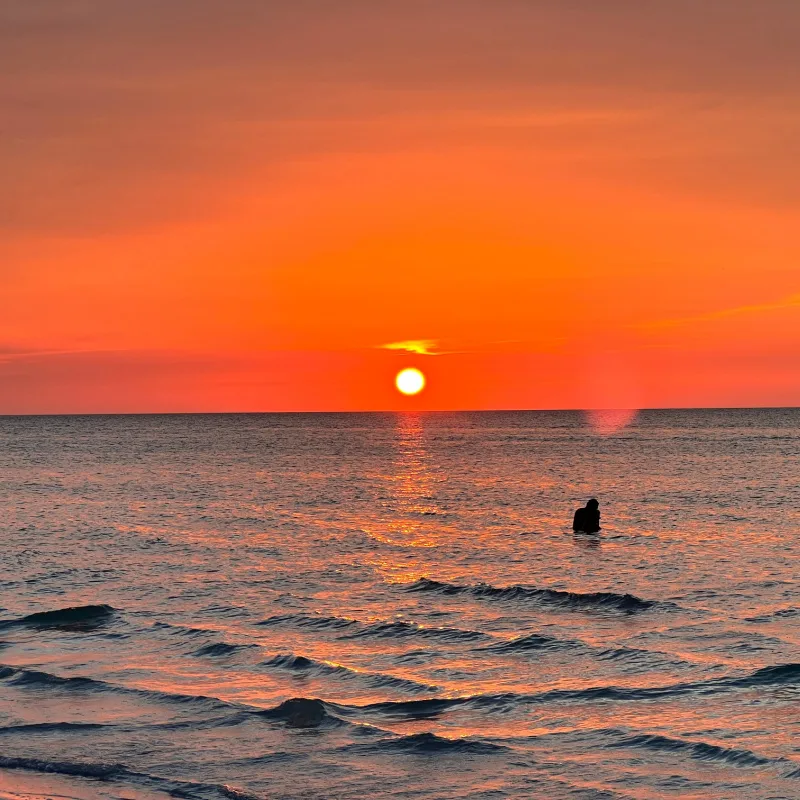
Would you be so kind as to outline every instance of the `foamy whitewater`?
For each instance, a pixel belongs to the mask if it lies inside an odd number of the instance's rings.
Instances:
[[[800,410],[646,411],[616,435],[598,436],[574,413],[280,415],[0,418],[0,775],[6,787],[53,784],[53,794],[80,798],[501,798],[795,800],[800,797],[800,607],[796,583],[800,558]],[[602,502],[602,534],[573,534],[572,511],[594,495]]]

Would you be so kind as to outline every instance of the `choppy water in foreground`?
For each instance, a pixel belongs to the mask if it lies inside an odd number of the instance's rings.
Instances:
[[[688,798],[796,800],[800,795],[800,606],[796,583],[800,561],[800,410],[646,412],[617,436],[595,438],[577,414],[304,415],[0,418],[0,772],[10,780],[37,772],[77,776],[78,797],[291,798]],[[602,500],[603,530],[600,536],[574,535],[569,528],[573,509],[593,494]]]

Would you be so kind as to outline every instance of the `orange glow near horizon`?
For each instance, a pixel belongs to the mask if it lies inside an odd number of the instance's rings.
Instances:
[[[10,98],[0,152],[6,200],[0,200],[0,413],[202,411],[547,408],[800,405],[800,242],[796,232],[800,168],[792,148],[800,123],[788,100],[800,90],[780,35],[753,42],[738,0],[712,11],[577,7],[506,4],[434,4],[413,14],[399,4],[343,4],[312,12],[300,4],[263,17],[236,1],[187,20],[167,9],[144,19],[128,7],[90,2],[0,17],[0,91]],[[398,397],[392,378],[414,358],[431,382],[416,398]],[[761,19],[777,31],[800,28],[800,11],[787,7]],[[655,29],[673,31],[669,49],[644,47]],[[174,49],[146,46],[174,32]]]

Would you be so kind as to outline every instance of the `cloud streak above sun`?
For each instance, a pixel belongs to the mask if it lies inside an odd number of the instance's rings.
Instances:
[[[397,351],[403,351],[420,355],[439,355],[440,353],[433,352],[434,348],[438,348],[439,340],[427,339],[420,339],[418,340],[408,340],[380,345],[378,349],[383,349]]]

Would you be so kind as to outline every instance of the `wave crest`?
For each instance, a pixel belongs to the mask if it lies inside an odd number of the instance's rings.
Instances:
[[[800,663],[789,663],[762,668],[743,678],[731,680],[731,684],[748,687],[756,687],[762,685],[800,684]]]
[[[296,672],[316,674],[358,680],[372,688],[383,689],[392,689],[417,693],[437,691],[439,687],[392,675],[381,673],[363,672],[349,668],[344,665],[322,662],[300,655],[291,653],[274,656],[263,664],[271,668],[286,669]]]
[[[256,624],[264,626],[308,628],[317,630],[322,629],[341,630],[351,628],[359,624],[354,620],[333,616],[298,614],[286,614],[282,615],[275,615]]]
[[[192,655],[199,657],[204,657],[208,656],[217,657],[223,657],[233,655],[238,652],[256,647],[254,644],[232,644],[224,642],[215,642],[203,646],[194,651]]]
[[[770,759],[756,755],[751,751],[743,749],[722,747],[704,742],[692,742],[659,735],[642,734],[623,739],[607,746],[616,748],[633,747],[655,750],[675,752],[683,752],[695,759],[725,763],[737,766],[765,766],[774,762]]]
[[[48,773],[56,773],[62,775],[104,780],[108,780],[128,773],[128,769],[123,764],[91,764],[63,761],[51,761],[34,758],[18,757],[6,757],[0,756],[0,768],[9,769],[20,769]]]
[[[260,716],[275,720],[281,721],[289,727],[298,728],[314,728],[326,725],[341,725],[343,721],[329,711],[328,707],[322,700],[306,698],[293,698],[283,702],[279,706],[259,712]]]
[[[461,585],[422,578],[405,588],[410,592],[433,592],[445,595],[467,595],[482,599],[513,600],[531,600],[544,604],[579,610],[589,609],[622,611],[626,613],[635,613],[647,610],[657,605],[656,601],[646,600],[628,593],[622,594],[611,592],[580,593],[563,590],[535,588],[514,585],[507,587],[496,587],[489,584]]]
[[[401,751],[422,754],[458,753],[481,754],[490,754],[505,750],[505,747],[487,742],[472,739],[460,738],[452,739],[436,735],[429,732],[425,732],[400,737],[393,739],[385,739],[369,747],[372,749],[394,751]]]
[[[459,641],[472,642],[489,638],[486,634],[476,631],[452,628],[430,627],[407,621],[393,621],[376,623],[363,627],[361,630],[340,638],[354,639],[367,637],[384,638],[406,638],[410,637],[436,640],[441,641]]]
[[[0,623],[4,626],[22,626],[40,629],[80,630],[90,630],[105,624],[115,615],[116,611],[112,606],[104,604],[78,606],[33,613],[16,620],[11,620]]]
[[[525,636],[519,637],[477,649],[482,652],[490,652],[500,654],[510,654],[548,649],[571,649],[581,646],[578,642],[567,641],[539,634],[532,634]]]
[[[356,620],[333,616],[315,616],[303,614],[288,614],[270,617],[258,623],[261,626],[285,627],[318,630],[328,630],[340,633],[338,639],[383,638],[418,638],[452,642],[459,641],[472,642],[492,638],[478,631],[454,628],[426,626],[418,623],[402,620],[382,621],[367,623]]]

